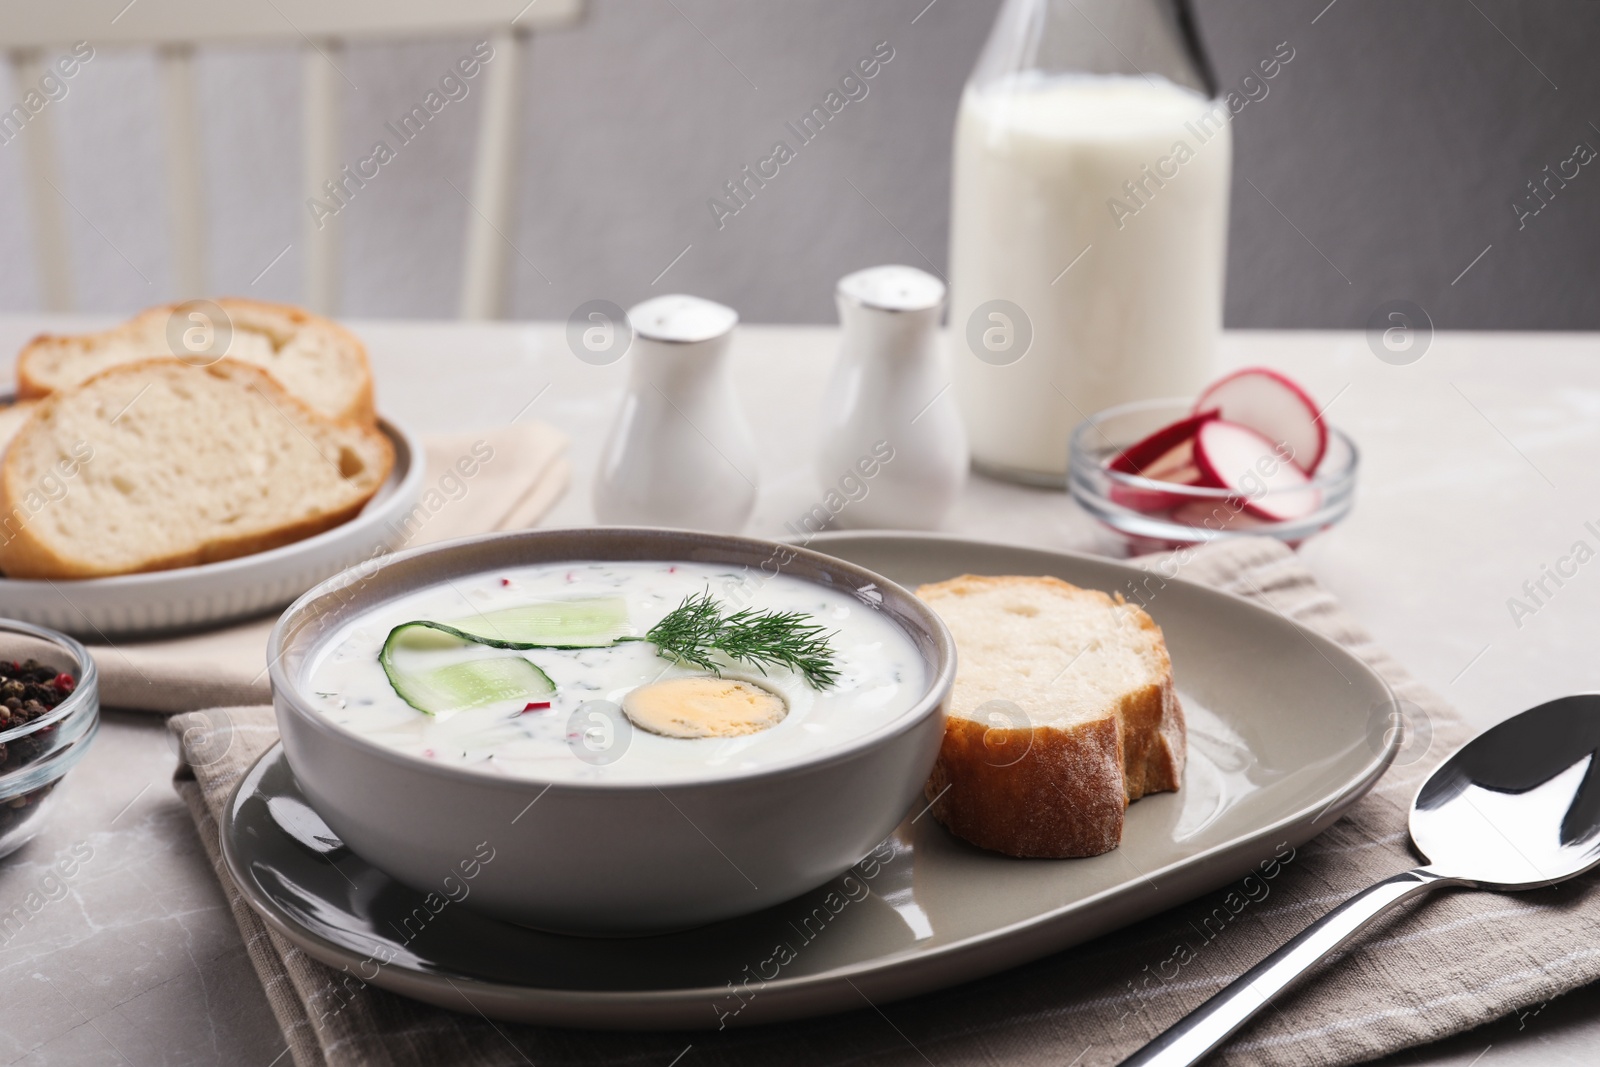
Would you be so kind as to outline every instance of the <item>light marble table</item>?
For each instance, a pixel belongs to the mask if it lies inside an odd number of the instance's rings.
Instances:
[[[1600,545],[1584,524],[1600,515],[1600,335],[1440,333],[1422,360],[1400,368],[1379,361],[1360,332],[1229,333],[1222,348],[1225,365],[1261,363],[1287,370],[1330,404],[1329,419],[1353,435],[1364,451],[1358,506],[1346,522],[1302,549],[1309,568],[1411,669],[1480,727],[1558,695],[1600,687],[1592,642],[1600,611],[1600,563],[1563,580],[1519,625],[1507,604],[1580,540]],[[0,1064],[223,1064],[265,1067],[288,1062],[281,1039],[189,818],[169,785],[176,752],[156,716],[110,711],[93,751],[62,787],[52,824],[31,845],[0,864],[0,900],[13,902],[41,888],[55,898],[0,947]],[[592,522],[588,485],[624,376],[626,363],[594,368],[572,357],[561,324],[357,323],[377,363],[380,409],[421,432],[450,431],[536,418],[571,435],[574,485],[546,521],[551,526]],[[820,393],[834,355],[835,331],[808,327],[747,327],[735,341],[734,372],[762,449],[761,493],[750,533],[773,536],[809,509],[821,491],[811,475]],[[1531,1013],[1393,1059],[1394,1064],[1507,1065],[1589,1064],[1600,1041],[1600,990],[1591,986]],[[1061,495],[975,479],[947,525],[952,532],[1048,547],[1116,551],[1116,544]],[[0,352],[12,352],[34,332],[94,328],[98,320],[0,316]],[[77,845],[93,855],[64,885],[46,881],[46,867]]]

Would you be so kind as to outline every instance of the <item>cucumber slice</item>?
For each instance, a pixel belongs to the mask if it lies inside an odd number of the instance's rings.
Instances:
[[[625,600],[620,597],[598,597],[584,599],[541,601],[483,613],[451,622],[450,626],[474,640],[497,647],[518,648],[542,647],[553,648],[579,648],[607,646],[633,633]]]
[[[454,636],[493,647],[519,650],[533,648],[571,649],[608,646],[633,634],[625,600],[619,597],[595,598],[536,602],[482,613],[466,618],[443,622],[421,621],[410,625],[428,626]]]
[[[456,646],[472,639],[452,633],[431,622],[404,623],[391,631],[378,658],[392,687],[405,703],[428,715],[438,715],[505,701],[528,701],[552,695],[557,687],[541,669],[521,656],[471,660],[434,668],[417,668],[406,665],[407,651]]]

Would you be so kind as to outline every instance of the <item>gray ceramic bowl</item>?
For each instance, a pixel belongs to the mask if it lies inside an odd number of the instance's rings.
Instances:
[[[640,527],[526,531],[428,546],[345,572],[306,593],[282,615],[272,633],[267,650],[277,719],[288,761],[305,796],[327,825],[359,856],[441,903],[450,899],[514,922],[549,930],[596,935],[634,935],[686,928],[764,909],[840,875],[890,834],[918,798],[938,752],[955,668],[954,642],[938,617],[905,589],[865,569],[806,549],[738,537]],[[906,631],[924,659],[930,684],[913,708],[877,731],[805,760],[745,774],[661,785],[557,782],[506,778],[411,757],[371,742],[330,721],[308,703],[304,678],[318,648],[355,615],[426,585],[508,567],[577,560],[681,560],[758,568],[777,554],[790,558],[782,573],[863,594]],[[418,930],[431,917],[417,914]]]

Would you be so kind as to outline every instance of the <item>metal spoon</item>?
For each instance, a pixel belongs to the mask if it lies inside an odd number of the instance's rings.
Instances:
[[[1396,904],[1436,888],[1454,886],[1501,891],[1539,889],[1588,871],[1600,861],[1600,693],[1565,697],[1530,709],[1484,732],[1450,757],[1423,783],[1412,805],[1409,823],[1414,846],[1432,862],[1377,883],[1330,912],[1127,1060],[1122,1067],[1183,1067],[1200,1061],[1314,965]]]

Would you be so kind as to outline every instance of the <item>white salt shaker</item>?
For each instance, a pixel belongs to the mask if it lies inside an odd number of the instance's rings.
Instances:
[[[737,533],[745,525],[755,503],[758,467],[753,436],[733,391],[725,360],[738,315],[732,308],[691,296],[671,295],[645,301],[628,310],[628,320],[633,332],[631,378],[597,470],[593,499],[596,514],[601,523],[653,525]]]
[[[842,327],[841,351],[826,391],[821,421],[824,440],[815,469],[824,489],[824,505],[838,527],[937,528],[964,487],[970,460],[966,431],[950,389],[951,369],[938,338],[946,287],[938,278],[908,266],[879,266],[847,275],[839,281],[835,294]]]

